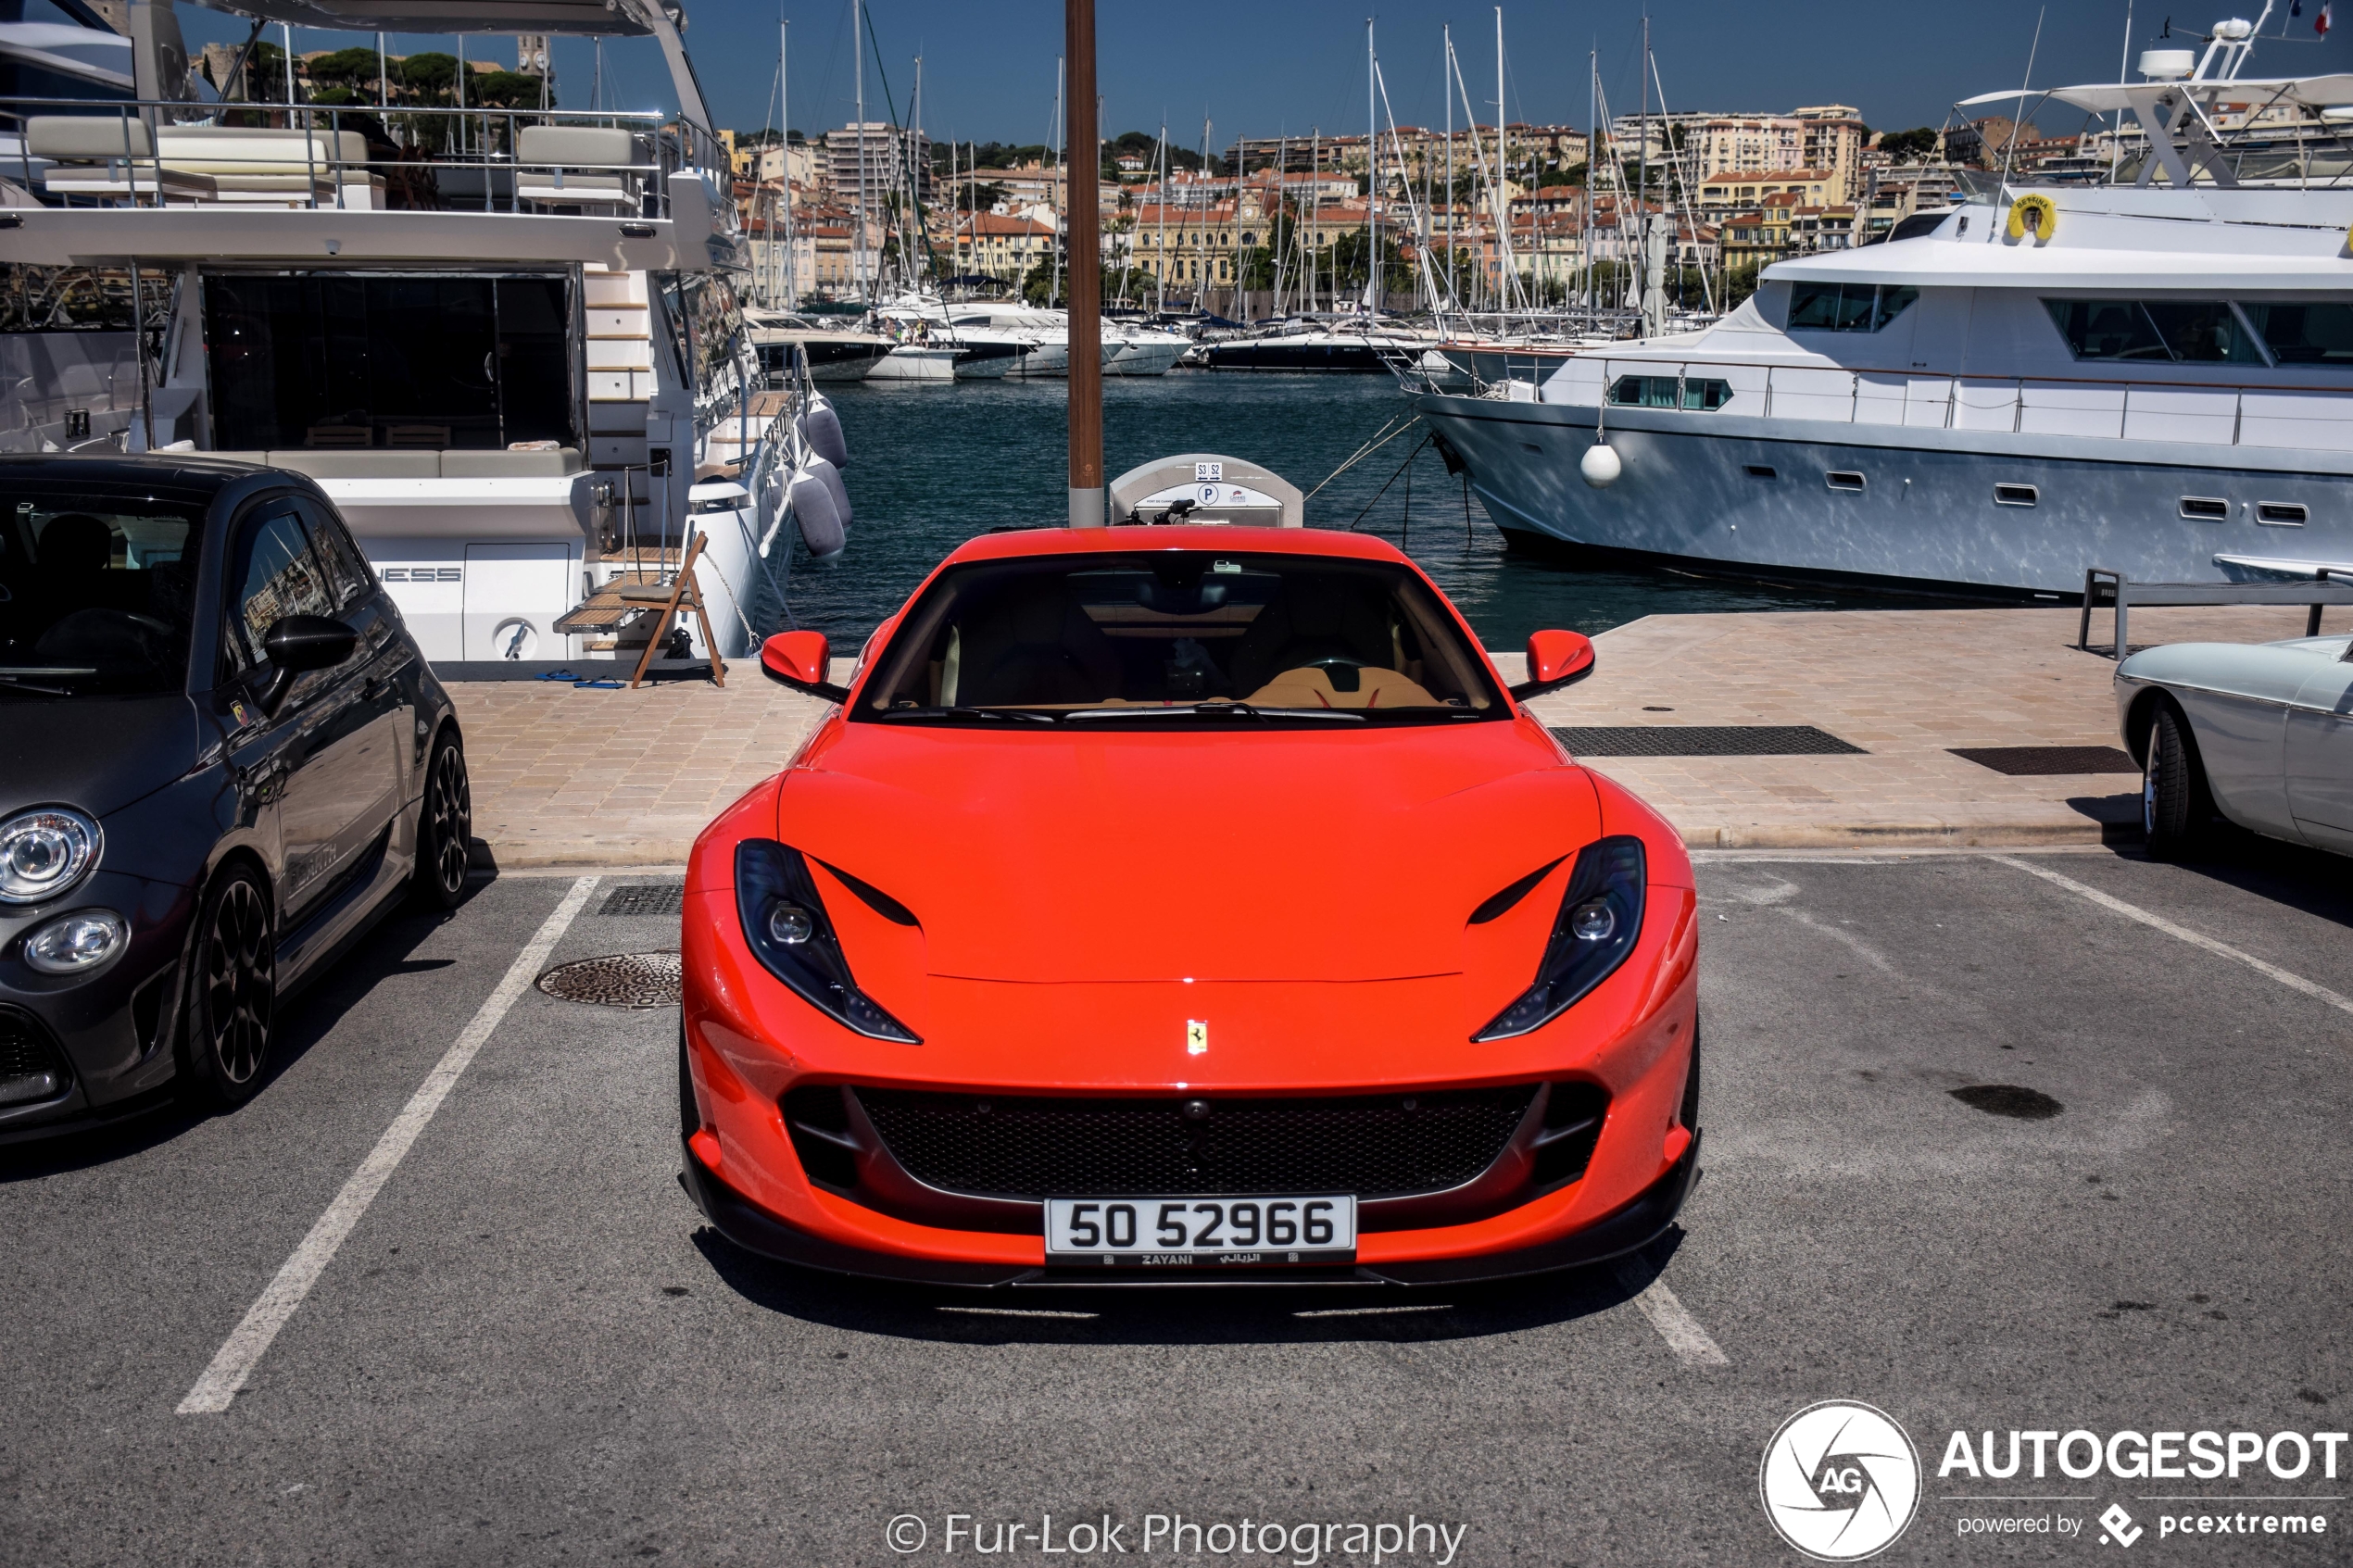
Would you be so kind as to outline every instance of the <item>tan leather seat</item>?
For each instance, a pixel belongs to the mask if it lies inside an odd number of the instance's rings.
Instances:
[[[1431,693],[1397,671],[1369,666],[1355,668],[1356,690],[1336,688],[1326,669],[1310,666],[1285,671],[1242,700],[1253,707],[1353,709],[1445,706]]]

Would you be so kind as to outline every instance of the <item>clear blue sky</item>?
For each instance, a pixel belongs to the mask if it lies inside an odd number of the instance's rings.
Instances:
[[[2033,84],[2116,80],[2128,9],[2122,0],[1977,0],[1967,6],[1831,0],[1653,0],[1651,35],[1670,107],[1761,111],[1831,101],[1856,105],[1875,130],[1941,123],[1954,99],[2020,83],[2042,14]],[[1365,6],[1317,0],[1200,0],[1179,6],[1107,0],[1099,6],[1099,66],[1106,132],[1156,128],[1165,115],[1174,140],[1195,144],[1206,113],[1215,140],[1323,129],[1358,133],[1365,123]],[[1048,0],[982,6],[964,0],[869,0],[884,69],[903,118],[916,54],[925,56],[925,127],[936,137],[1034,143],[1048,138],[1063,7]],[[688,0],[688,44],[720,125],[756,129],[772,118],[779,17],[791,22],[791,124],[812,132],[849,119],[853,96],[849,0]],[[1636,107],[1642,5],[1622,0],[1547,0],[1504,7],[1510,119],[1584,121],[1588,50],[1597,50],[1611,108]],[[1441,26],[1451,19],[1473,99],[1491,100],[1495,85],[1492,6],[1395,0],[1374,11],[1390,101],[1399,123],[1441,124]],[[2259,48],[2252,74],[2308,74],[2347,68],[2346,45],[2313,39],[2314,0],[2291,22],[2281,0],[2265,32],[2296,39]],[[608,46],[608,75],[620,107],[673,107],[653,45],[637,40]],[[2133,50],[2154,42],[2167,19],[2199,32],[2221,15],[2256,16],[2262,5],[2135,0]],[[557,50],[559,93],[567,107],[588,103],[590,46],[564,40]],[[243,37],[243,23],[185,5],[180,12],[192,41]],[[512,65],[511,39],[478,38],[467,53]],[[2042,116],[2046,132],[2073,131],[2082,118],[2069,110]],[[356,41],[297,31],[298,51]],[[450,41],[399,37],[395,53],[450,47]],[[869,115],[882,118],[881,90],[869,70]]]

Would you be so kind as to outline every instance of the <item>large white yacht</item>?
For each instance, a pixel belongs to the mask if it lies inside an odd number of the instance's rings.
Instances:
[[[369,46],[381,33],[567,34],[649,41],[666,63],[679,115],[366,104],[222,103],[193,76],[171,0],[134,0],[127,56],[132,91],[0,101],[17,132],[10,203],[0,223],[0,450],[200,451],[308,473],[334,498],[429,658],[438,664],[535,664],[639,655],[654,630],[645,607],[696,541],[710,634],[692,619],[671,653],[738,657],[757,640],[755,589],[787,497],[823,469],[806,436],[807,369],[765,390],[730,284],[746,267],[721,149],[680,37],[682,12],[662,0],[218,0],[261,38],[266,23],[350,30]]]
[[[2003,597],[2078,595],[2095,566],[2146,582],[2301,576],[2353,562],[2353,76],[2259,80],[2241,75],[2259,24],[2219,22],[2202,50],[2152,49],[2139,58],[2142,81],[2031,94],[2021,120],[2044,100],[2138,122],[2147,145],[2103,183],[2034,185],[1992,173],[1914,237],[1773,265],[1752,299],[1707,330],[1579,351],[1540,381],[1504,381],[1479,395],[1423,395],[1417,407],[1459,458],[1503,530],[1592,556],[1754,578],[1852,578]],[[1969,101],[2015,104],[2016,91]]]

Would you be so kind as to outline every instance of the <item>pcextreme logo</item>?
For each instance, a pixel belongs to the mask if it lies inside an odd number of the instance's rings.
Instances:
[[[1844,1562],[1871,1557],[1894,1543],[1913,1522],[1920,1498],[1921,1467],[1917,1450],[1904,1429],[1881,1410],[1856,1401],[1828,1400],[1805,1408],[1783,1423],[1767,1446],[1760,1470],[1760,1495],[1768,1518],[1791,1547],[1818,1561]]]

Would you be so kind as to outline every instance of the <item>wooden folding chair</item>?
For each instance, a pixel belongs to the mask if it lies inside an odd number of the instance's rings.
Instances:
[[[700,624],[705,646],[709,650],[713,684],[724,688],[725,671],[695,573],[695,564],[704,546],[705,537],[698,533],[690,542],[676,578],[668,585],[657,583],[628,584],[622,587],[619,596],[624,603],[661,604],[652,635],[640,657],[629,685],[635,690],[644,682],[648,667],[682,609],[691,610]]]

